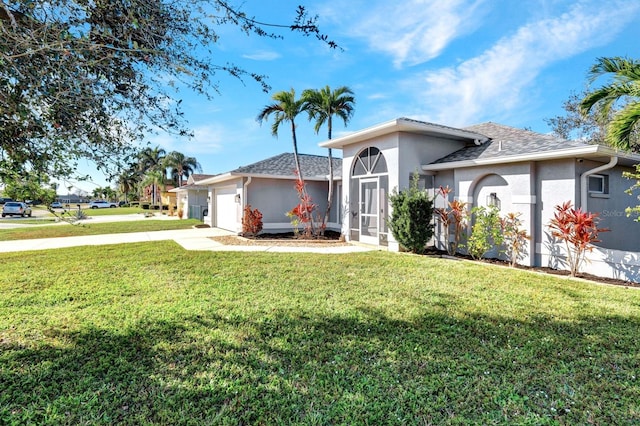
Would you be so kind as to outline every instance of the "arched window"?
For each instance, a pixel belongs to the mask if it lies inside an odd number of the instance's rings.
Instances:
[[[380,150],[374,147],[369,147],[362,151],[355,160],[352,172],[352,176],[357,176],[387,173],[387,167],[385,159]]]

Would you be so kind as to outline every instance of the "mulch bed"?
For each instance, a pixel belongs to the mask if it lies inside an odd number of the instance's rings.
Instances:
[[[326,231],[324,236],[312,238],[305,238],[299,235],[297,237],[293,232],[287,233],[264,233],[254,237],[229,236],[209,237],[213,240],[226,245],[264,246],[271,246],[275,245],[284,246],[293,246],[326,247],[344,246],[349,244],[342,239],[340,233],[333,231]]]
[[[591,274],[583,273],[578,273],[576,277],[586,280],[603,284],[615,285],[627,287],[633,287],[640,288],[640,283],[633,282],[619,279],[599,277]],[[516,265],[515,268],[525,270],[560,276],[570,277],[570,272],[566,270],[559,270],[547,267],[531,267],[523,265]],[[440,257],[453,257],[448,255],[446,251],[438,250],[431,246],[425,253],[424,255]],[[477,261],[501,266],[510,267],[508,262],[499,259],[489,258],[478,260]],[[471,256],[456,254],[455,258],[470,260],[473,260]]]

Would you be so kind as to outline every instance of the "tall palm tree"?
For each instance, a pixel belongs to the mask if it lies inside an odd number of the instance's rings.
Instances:
[[[264,107],[257,116],[257,120],[261,123],[268,119],[272,114],[275,118],[271,128],[273,136],[277,137],[280,125],[286,122],[290,122],[292,135],[294,159],[298,177],[304,186],[304,180],[299,161],[298,154],[296,132],[295,118],[302,112],[303,104],[302,100],[296,100],[295,91],[293,88],[288,91],[281,91],[276,93],[271,97],[275,102]]]
[[[589,71],[589,81],[593,82],[600,77],[610,77],[610,82],[587,94],[581,103],[581,110],[585,115],[594,110],[608,121],[607,132],[605,139],[610,146],[625,150],[640,150],[638,143],[638,125],[640,121],[640,61],[621,57],[612,58],[599,58]],[[616,106],[622,107],[620,110],[615,111]]]
[[[178,186],[182,186],[182,181],[183,177],[188,177],[196,171],[202,171],[202,167],[194,157],[188,157],[177,151],[172,151],[164,158],[164,165],[170,169],[172,178],[177,182]]]
[[[129,168],[121,172],[118,178],[118,185],[120,190],[125,196],[125,201],[129,203],[129,194],[135,189],[141,178],[140,172],[138,169],[137,164],[131,164]]]
[[[164,184],[164,180],[166,177],[166,169],[163,161],[166,155],[166,151],[158,146],[154,148],[147,147],[138,153],[140,171],[145,175],[154,172],[158,172],[162,174],[162,184]],[[152,204],[156,205],[157,191],[157,184],[155,180],[151,180],[152,184]]]
[[[322,127],[326,122],[328,133],[328,139],[332,140],[333,116],[340,118],[346,126],[354,112],[355,100],[352,90],[346,86],[342,86],[332,91],[328,85],[319,90],[315,90],[309,89],[304,91],[302,96],[303,104],[303,109],[308,112],[310,120],[315,120],[315,131],[317,135]],[[327,207],[323,221],[323,227],[328,222],[333,198],[333,168],[332,149],[328,147],[329,171],[329,181],[327,203]]]
[[[156,206],[157,205],[156,188],[165,188],[165,180],[166,176],[165,171],[157,168],[151,170],[146,173],[142,182],[142,185],[147,186],[152,186],[154,193],[152,199],[152,205]]]

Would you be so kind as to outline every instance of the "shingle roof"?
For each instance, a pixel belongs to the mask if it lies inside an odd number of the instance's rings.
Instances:
[[[275,176],[289,176],[294,177],[296,168],[293,153],[284,153],[255,163],[237,168],[229,173],[236,174],[266,175]],[[328,163],[328,157],[315,155],[302,154],[298,154],[300,165],[304,178],[326,178],[329,172]],[[334,177],[340,177],[342,172],[342,158],[333,158]]]
[[[215,174],[191,174],[190,177],[195,182],[209,178],[216,176]]]
[[[479,133],[491,139],[480,146],[472,145],[467,146],[432,163],[433,164],[472,160],[505,157],[530,154],[586,146],[585,142],[566,140],[552,135],[548,135],[489,122],[464,128],[464,130]]]

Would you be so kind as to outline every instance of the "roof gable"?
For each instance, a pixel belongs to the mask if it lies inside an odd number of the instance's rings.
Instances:
[[[210,178],[216,176],[215,174],[190,174],[187,180],[187,184],[194,184],[199,181]]]
[[[386,122],[321,143],[320,146],[328,148],[337,148],[342,149],[346,146],[357,143],[370,140],[370,139],[396,133],[402,132],[462,141],[471,141],[477,144],[484,142],[485,136],[473,131],[407,118],[400,118]]]

